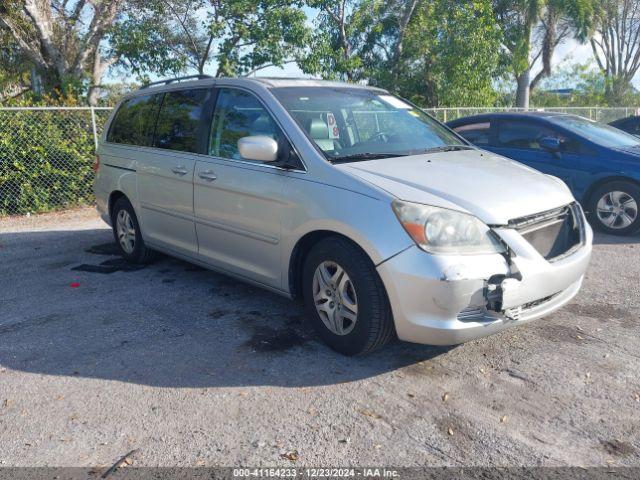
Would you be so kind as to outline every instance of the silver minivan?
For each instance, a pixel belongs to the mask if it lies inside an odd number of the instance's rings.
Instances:
[[[582,211],[562,181],[473,146],[405,100],[377,88],[321,81],[257,78],[223,79],[202,76],[158,82],[126,96],[113,111],[99,145],[95,191],[99,213],[111,225],[122,256],[135,263],[150,262],[156,250],[242,279],[289,297],[303,299],[308,316],[321,338],[335,350],[350,355],[372,351],[396,336],[402,340],[437,345],[457,344],[542,317],[568,303],[578,293],[590,258],[592,233]]]

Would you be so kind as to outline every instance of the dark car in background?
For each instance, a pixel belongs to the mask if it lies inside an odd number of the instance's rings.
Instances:
[[[640,136],[640,116],[629,116],[629,117],[618,119],[609,123],[612,126],[633,135]]]
[[[564,181],[583,206],[595,227],[607,233],[623,235],[634,233],[640,229],[640,216],[638,209],[640,202],[640,139],[608,125],[601,124],[579,116],[547,112],[528,112],[524,113],[490,113],[457,119],[447,123],[451,129],[478,147],[512,159]]]

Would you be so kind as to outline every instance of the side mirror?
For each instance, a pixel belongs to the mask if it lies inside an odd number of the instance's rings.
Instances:
[[[267,136],[258,135],[256,136],[249,136],[241,138],[237,141],[238,150],[242,158],[249,160],[252,160],[264,162],[273,162],[277,160],[278,148],[277,141]]]
[[[543,137],[538,140],[540,147],[552,153],[556,153],[560,151],[561,144],[559,139],[552,137]]]

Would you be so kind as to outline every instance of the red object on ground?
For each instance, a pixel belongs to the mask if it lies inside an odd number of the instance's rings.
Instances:
[[[71,288],[78,288],[80,285],[80,283],[76,282],[72,282],[70,285]]]

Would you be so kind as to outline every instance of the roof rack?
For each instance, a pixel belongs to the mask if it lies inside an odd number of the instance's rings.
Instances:
[[[187,80],[191,80],[195,79],[198,80],[210,78],[215,78],[211,76],[204,74],[195,74],[197,75],[192,75],[162,80],[152,82],[146,85],[141,87],[140,90],[148,88],[153,86],[160,85],[167,85],[175,82],[179,82]]]

